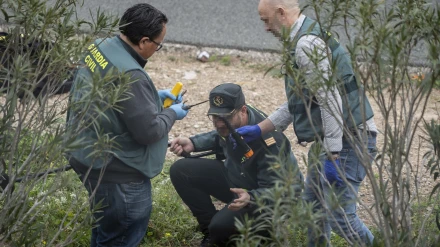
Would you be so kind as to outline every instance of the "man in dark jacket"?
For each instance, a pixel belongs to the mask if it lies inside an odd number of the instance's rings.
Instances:
[[[245,99],[240,86],[232,83],[228,83],[217,86],[211,91],[209,96],[210,106],[208,114],[217,130],[187,138],[178,137],[171,142],[170,150],[179,156],[184,152],[189,153],[194,151],[215,150],[221,150],[226,159],[223,161],[211,159],[180,159],[171,167],[170,176],[175,189],[197,219],[201,230],[205,236],[200,246],[222,246],[228,242],[233,234],[237,233],[234,223],[235,218],[243,219],[244,214],[252,216],[256,208],[253,202],[263,193],[267,192],[279,178],[271,167],[277,161],[273,156],[279,157],[284,168],[295,171],[297,176],[297,184],[299,188],[302,181],[302,176],[297,166],[297,162],[292,152],[289,141],[281,132],[273,131],[248,144],[254,154],[250,154],[246,148],[242,146],[230,136],[230,130],[224,121],[228,121],[233,129],[246,125],[258,123],[266,118],[265,114],[250,105],[245,104]],[[218,211],[214,207],[210,195],[229,205]]]
[[[163,103],[167,97],[176,98],[167,90],[158,90],[144,69],[148,58],[161,48],[166,32],[167,16],[149,4],[137,4],[125,11],[120,21],[120,35],[106,39],[99,39],[90,45],[82,61],[83,65],[76,73],[70,96],[70,102],[67,122],[69,134],[77,142],[82,143],[81,147],[69,152],[69,161],[74,170],[79,174],[91,197],[91,206],[98,225],[92,229],[91,246],[138,246],[145,235],[152,207],[151,186],[150,179],[157,175],[162,169],[168,142],[168,134],[175,121],[185,118],[187,111],[182,108],[182,103],[172,105],[164,110]],[[93,93],[96,86],[101,80],[111,86],[102,97]],[[121,90],[124,83],[128,84],[128,92],[123,99],[113,99],[114,92]],[[116,102],[116,107],[110,107],[112,102]],[[129,83],[124,82],[124,78],[128,79]]]

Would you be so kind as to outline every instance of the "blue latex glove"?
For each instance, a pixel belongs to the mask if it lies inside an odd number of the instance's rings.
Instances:
[[[183,98],[181,94],[182,93],[179,93],[176,100],[175,100],[173,104],[178,104],[182,102]]]
[[[247,125],[236,129],[237,133],[241,135],[245,141],[247,143],[248,143],[261,137],[261,130],[259,126],[257,125]]]
[[[336,184],[336,186],[341,186],[343,185],[343,181],[340,177],[338,170],[341,171],[341,167],[340,160],[339,158],[333,161],[328,159],[325,160],[324,167],[324,173],[326,178],[330,184]]]
[[[186,110],[182,109],[183,103],[178,103],[180,104],[174,104],[169,107],[171,109],[175,111],[177,116],[177,120],[181,120],[182,119],[187,115],[188,111],[189,110]]]
[[[158,93],[162,103],[163,104],[166,98],[170,98],[175,102],[172,104],[180,103],[182,100],[182,96],[179,94],[176,102],[176,95],[175,97],[172,93],[171,95],[171,89],[165,89],[163,90],[159,90]]]
[[[178,97],[174,100],[173,104],[178,104],[182,102],[183,98],[180,92],[177,96]]]

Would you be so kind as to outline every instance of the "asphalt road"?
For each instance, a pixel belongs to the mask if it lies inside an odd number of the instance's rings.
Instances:
[[[265,32],[263,23],[259,18],[257,7],[259,0],[149,0],[145,1],[125,0],[94,0],[96,1],[85,0],[83,5],[79,10],[80,16],[86,18],[90,18],[90,12],[95,13],[98,8],[107,12],[121,16],[126,9],[136,3],[147,2],[151,4],[163,12],[168,16],[169,20],[167,27],[167,32],[166,41],[176,43],[228,48],[277,51],[281,46],[276,38],[269,33]],[[426,49],[422,47],[417,47],[413,58],[414,63],[418,63],[422,62],[426,56]],[[342,44],[347,41],[343,35],[340,38]],[[391,4],[397,0],[386,0],[387,4]],[[342,34],[342,30],[335,29],[337,32]],[[433,2],[439,2],[440,0],[430,0]]]
[[[235,48],[242,49],[251,49],[276,50],[280,47],[277,40],[270,34],[265,32],[263,23],[259,19],[257,8],[259,0],[151,0],[143,1],[127,0],[123,1],[115,0],[97,0],[93,1],[85,0],[84,6],[79,11],[81,17],[88,18],[89,13],[88,9],[97,10],[99,7],[109,13],[115,13],[121,16],[125,9],[136,3],[145,2],[149,3],[165,13],[169,19],[166,40],[170,42],[207,46]]]

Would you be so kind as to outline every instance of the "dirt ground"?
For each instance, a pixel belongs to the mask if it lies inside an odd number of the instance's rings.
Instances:
[[[217,85],[227,82],[237,83],[242,86],[247,102],[269,114],[285,101],[284,82],[282,78],[275,77],[276,73],[265,74],[268,68],[278,63],[280,58],[279,54],[273,53],[262,53],[250,51],[227,50],[212,48],[204,48],[182,45],[169,45],[152,57],[148,63],[146,69],[158,89],[170,88],[177,82],[182,82],[187,92],[184,98],[190,105],[208,99],[209,91]],[[208,108],[208,103],[192,108],[187,117],[174,125],[170,134],[170,139],[180,136],[188,136],[212,130],[212,126],[206,115]],[[433,184],[432,179],[421,164],[418,150],[414,149],[410,162],[413,168],[412,173],[418,176],[418,192],[425,195],[431,191]],[[373,224],[371,217],[364,209],[373,205],[374,201],[367,178],[361,187],[359,194],[361,198],[360,215],[367,225]],[[297,144],[297,139],[294,134],[293,128],[289,127],[285,132],[291,141],[293,149],[303,173],[306,174],[306,167],[301,157],[307,154],[308,148]],[[433,102],[426,110],[425,119],[437,118],[436,103],[440,97],[439,92],[434,92],[431,98]],[[384,129],[378,106],[374,100],[370,99],[376,114],[375,121],[379,131]],[[209,62],[200,62],[196,58],[200,51],[207,51],[211,56]],[[378,140],[379,151],[383,143],[383,136],[379,133]],[[172,153],[168,152],[167,159],[177,159]],[[415,138],[416,144],[412,147],[418,147],[419,138]]]

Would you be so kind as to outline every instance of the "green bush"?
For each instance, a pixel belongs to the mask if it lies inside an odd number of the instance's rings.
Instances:
[[[439,179],[438,138],[420,133],[431,94],[437,86],[440,75],[439,67],[440,53],[440,16],[439,5],[432,1],[399,0],[390,5],[386,1],[364,0],[357,1],[347,0],[336,1],[327,0],[298,1],[303,11],[313,14],[323,31],[339,38],[338,30],[348,37],[348,42],[342,45],[347,49],[358,84],[364,88],[371,102],[379,107],[374,113],[375,118],[381,125],[379,129],[378,155],[371,165],[364,153],[368,153],[364,144],[354,152],[359,156],[366,171],[374,201],[373,205],[363,205],[364,210],[369,216],[376,234],[377,246],[417,246],[438,245],[438,235],[432,227],[433,217],[437,212],[439,188],[438,183],[430,189],[433,200],[429,201],[429,195],[420,193],[418,175],[425,172],[419,159],[428,145],[431,150],[429,165],[434,180]],[[262,219],[264,224],[259,226],[271,230],[271,243],[267,246],[288,246],[297,244],[289,238],[301,227],[314,226],[315,218],[321,216],[307,211],[310,205],[283,207],[276,203],[272,208],[266,208],[274,218]],[[295,66],[296,61],[290,53],[295,40],[288,38],[291,30],[283,30],[282,40],[283,48],[281,64],[286,68],[286,74],[297,81],[307,76],[307,90],[312,93],[322,84],[309,82],[322,82],[327,86],[343,90],[342,83],[333,76],[327,78],[319,66],[323,58],[316,50],[307,54],[315,70],[306,72]],[[254,246],[259,240],[252,225],[244,222],[241,228],[242,234],[239,238],[240,246]],[[426,54],[423,68],[414,68],[413,51],[422,46]],[[281,190],[268,195],[265,199],[289,205],[290,197],[282,199],[278,196],[287,192],[286,186],[280,186]],[[303,94],[304,84],[295,83],[292,90],[307,106],[311,101]],[[433,210],[426,213],[419,212],[420,202],[427,202]],[[344,128],[344,138],[358,144],[356,137]],[[338,196],[333,194],[329,207],[339,207]],[[334,56],[330,62],[330,69],[334,74],[338,70]],[[334,237],[332,244],[339,245],[339,239]],[[301,219],[302,224],[291,222],[296,219]],[[309,165],[306,157],[299,157],[304,159],[304,164]],[[422,143],[415,144],[420,135]],[[286,183],[286,179],[281,179],[280,184]],[[317,152],[312,152],[312,156],[317,156]],[[358,203],[362,203],[361,199],[357,198]],[[323,196],[317,200],[324,200]],[[268,206],[261,205],[262,209]]]
[[[76,63],[89,43],[99,36],[112,33],[118,20],[102,14],[100,10],[96,11],[91,21],[78,19],[75,13],[81,1],[63,0],[50,1],[40,0],[7,0],[0,3],[0,17],[3,21],[2,28],[9,35],[0,40],[0,79],[0,95],[2,102],[0,109],[0,172],[10,179],[9,185],[0,193],[0,245],[25,246],[55,245],[60,246],[70,245],[72,242],[85,243],[86,226],[90,225],[87,202],[83,192],[77,193],[79,186],[72,172],[62,174],[50,175],[46,172],[51,169],[63,167],[67,163],[63,156],[70,149],[79,146],[66,135],[65,124],[65,101],[67,96],[52,97],[61,86],[63,81],[70,77],[70,71],[76,67]],[[28,177],[38,173],[43,173],[38,178]],[[13,183],[17,179],[22,179],[21,183]],[[105,94],[101,87],[101,94]]]

